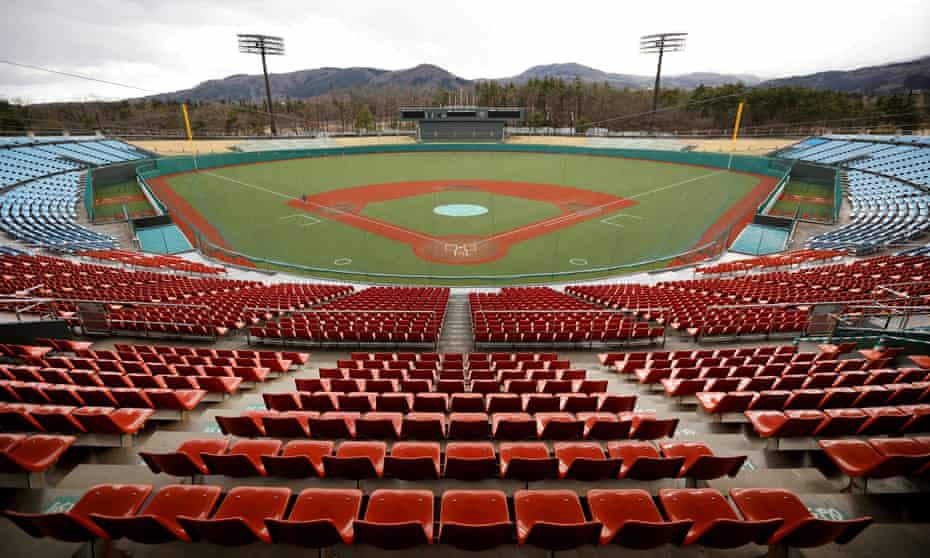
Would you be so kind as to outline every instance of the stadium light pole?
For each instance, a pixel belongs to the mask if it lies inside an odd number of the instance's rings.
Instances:
[[[654,85],[652,107],[650,114],[649,126],[650,132],[653,128],[654,119],[657,109],[658,98],[660,87],[661,72],[663,57],[666,52],[679,52],[684,50],[688,33],[661,33],[659,34],[646,35],[640,37],[640,52],[644,54],[658,54],[658,58],[656,76]]]
[[[271,135],[276,137],[277,129],[274,115],[272,98],[266,60],[267,55],[285,55],[284,38],[272,36],[255,34],[237,34],[239,50],[241,53],[254,54],[260,54],[261,56],[264,79],[270,123]]]

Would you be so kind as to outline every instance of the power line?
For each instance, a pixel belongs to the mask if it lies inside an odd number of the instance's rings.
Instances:
[[[132,89],[150,93],[158,94],[160,92],[136,86],[107,80],[79,74],[61,71],[28,64],[19,63],[7,60],[0,59],[0,63],[22,68],[25,68],[70,77]]]
[[[90,76],[68,72],[61,71],[34,65],[21,63],[3,59],[0,59],[0,63],[16,67],[24,68],[89,81],[122,87],[154,94],[161,94],[162,92],[156,91],[133,85],[97,78]],[[251,112],[263,115],[270,115],[270,112],[258,109],[230,104],[226,104],[232,110],[247,112]],[[296,117],[285,113],[278,116],[290,119],[301,123],[306,124],[306,119]]]

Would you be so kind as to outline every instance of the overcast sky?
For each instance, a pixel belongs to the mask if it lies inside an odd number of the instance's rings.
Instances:
[[[638,36],[658,32],[689,31],[688,51],[667,57],[663,72],[670,74],[704,71],[753,74],[772,77],[851,68],[930,55],[930,0],[773,0],[769,2],[717,0],[675,0],[635,2],[582,0],[484,1],[467,2],[356,0],[298,1],[276,0],[3,0],[3,17],[0,21],[0,59],[78,73],[162,92],[188,88],[204,80],[240,73],[259,73],[259,58],[237,53],[235,33],[278,34],[286,39],[287,55],[269,60],[272,73],[327,66],[367,66],[396,70],[430,62],[466,78],[512,76],[537,63],[576,62],[611,72],[653,74],[655,57],[638,54]],[[0,97],[30,102],[137,97],[144,92],[17,68],[0,63]]]

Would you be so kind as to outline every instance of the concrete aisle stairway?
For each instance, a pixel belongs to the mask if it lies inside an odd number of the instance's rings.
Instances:
[[[442,332],[439,342],[438,352],[446,352],[459,353],[470,352],[473,348],[473,342],[470,311],[468,294],[452,292],[449,299]]]

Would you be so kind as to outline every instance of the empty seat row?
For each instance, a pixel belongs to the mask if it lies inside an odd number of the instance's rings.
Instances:
[[[439,368],[441,369],[427,368],[401,369],[393,368],[380,369],[362,368],[319,368],[319,374],[321,379],[382,380],[465,380],[469,381],[486,380],[494,380],[501,382],[508,380],[584,380],[587,376],[587,371],[582,369],[534,369],[530,370],[508,369],[495,370],[487,369],[474,369],[468,370]]]
[[[897,407],[875,407],[859,409],[795,410],[779,411],[746,411],[745,414],[756,433],[761,437],[774,439],[818,436],[831,437],[930,432],[930,405],[904,405]]]
[[[216,349],[201,347],[167,346],[159,345],[121,344],[117,343],[115,347],[117,354],[156,354],[165,356],[196,356],[208,358],[219,358],[263,360],[287,360],[300,365],[306,364],[310,359],[310,353],[293,351],[276,351],[241,349]],[[97,352],[97,358],[102,356]]]
[[[146,373],[101,372],[90,370],[71,370],[22,366],[0,367],[0,377],[5,377],[14,382],[44,383],[53,388],[67,389],[73,387],[100,388],[152,389],[157,390],[201,390],[209,393],[230,394],[237,392],[248,373],[242,372],[243,377],[230,374],[189,376],[168,374],[160,375],[153,375]]]
[[[307,392],[330,391],[346,393],[353,392],[388,393],[405,393],[416,394],[434,392],[448,394],[465,392],[468,387],[472,393],[496,393],[500,392],[514,394],[555,393],[575,393],[598,394],[607,392],[608,380],[499,380],[495,379],[483,380],[442,379],[434,381],[430,379],[372,379],[368,380],[356,379],[296,379],[295,384],[298,390]]]
[[[644,351],[599,353],[597,357],[602,366],[611,367],[617,362],[659,360],[674,360],[686,358],[692,358],[697,359],[714,357],[719,358],[768,356],[786,354],[792,354],[796,351],[796,347],[792,345],[782,346],[750,347],[712,350],[712,349],[666,351]]]
[[[250,365],[217,366],[219,365],[155,364],[145,365],[141,363],[110,361],[103,360],[90,363],[80,362],[87,359],[67,359],[63,357],[46,357],[40,366],[19,366],[17,370],[11,370],[0,367],[0,373],[8,377],[28,381],[28,376],[44,378],[48,377],[51,383],[77,383],[72,380],[72,374],[76,372],[80,375],[91,374],[105,374],[111,378],[122,376],[118,381],[125,381],[129,375],[143,375],[152,377],[165,376],[177,376],[200,377],[209,376],[218,377],[239,378],[243,381],[256,383],[265,382],[273,372],[269,367],[258,365],[258,361],[248,361]]]
[[[497,478],[518,480],[527,482],[558,478],[591,481],[614,478],[653,481],[665,478],[685,478],[695,481],[737,476],[747,456],[718,456],[705,444],[698,442],[662,442],[658,447],[648,442],[609,442],[605,450],[600,444],[591,442],[561,442],[553,444],[552,452],[543,442],[505,442],[500,444],[498,454],[491,442],[449,442],[443,452],[439,442],[395,442],[388,453],[387,443],[378,441],[347,441],[337,446],[331,441],[294,440],[285,445],[279,440],[241,440],[230,447],[226,438],[187,440],[173,452],[163,453],[141,452],[140,455],[153,472],[193,478],[202,475],[224,475],[233,477],[276,476],[291,478],[326,477],[357,479],[386,477],[407,480],[449,479],[474,480]]]
[[[418,411],[425,412],[523,412],[532,413],[549,411],[582,412],[620,412],[633,410],[637,396],[606,393],[487,393],[475,392],[461,393],[421,392],[417,393],[301,391],[302,392],[266,393],[262,395],[267,408],[282,411],[298,410],[317,411],[375,411],[402,412]]]
[[[292,364],[290,360],[276,358],[268,359],[211,357],[143,354],[128,354],[119,352],[114,360],[82,357],[49,356],[26,363],[50,368],[75,369],[118,372],[123,374],[132,373],[142,373],[152,375],[188,375],[192,376],[215,375],[242,375],[250,381],[264,381],[269,374],[284,374],[291,369]]]
[[[445,439],[488,439],[511,440],[538,439],[628,439],[651,440],[674,435],[679,419],[659,419],[650,413],[585,413],[549,412],[533,415],[519,412],[490,414],[475,412],[445,414],[430,412],[371,412],[363,414],[358,412],[334,411],[319,413],[312,411],[244,411],[240,416],[217,416],[216,421],[223,433],[243,437],[275,436],[288,438],[347,439],[359,438],[440,440]]]
[[[889,374],[888,369],[884,369],[885,363],[859,359],[851,359],[840,361],[822,361],[810,364],[785,364],[705,366],[677,366],[671,362],[651,361],[644,366],[638,366],[643,363],[627,362],[624,366],[630,366],[618,371],[644,385],[658,384],[667,379],[694,379],[771,377],[775,378],[863,372],[877,372],[884,371],[886,378]],[[901,369],[901,372],[916,374],[912,369]],[[885,383],[890,383],[894,380],[888,379]]]
[[[916,382],[914,383],[809,389],[746,391],[716,392],[696,392],[695,396],[702,409],[708,414],[738,413],[749,410],[829,409],[836,408],[861,408],[930,403],[930,382]]]
[[[82,433],[116,435],[131,435],[140,431],[154,412],[150,409],[118,408],[106,407],[78,407],[58,405],[43,405],[8,403],[0,403],[0,430],[11,432],[45,432]]]
[[[150,499],[151,485],[98,485],[87,491],[70,511],[42,514],[5,511],[6,516],[29,535],[73,542],[125,538],[144,544],[199,540],[229,547],[259,542],[322,548],[338,544],[366,544],[385,549],[400,549],[439,542],[472,551],[488,550],[506,544],[532,545],[552,551],[568,550],[585,545],[614,545],[635,549],[649,549],[668,544],[734,548],[749,544],[804,548],[851,541],[873,521],[869,516],[843,521],[816,519],[796,495],[781,489],[734,489],[729,494],[740,515],[719,491],[711,489],[667,489],[659,491],[657,500],[644,490],[588,490],[585,507],[575,492],[567,490],[519,490],[511,500],[500,490],[446,490],[439,501],[438,530],[435,521],[436,496],[429,490],[376,490],[366,498],[359,489],[305,489],[294,498],[289,487],[235,487],[223,497],[221,486],[165,485]]]
[[[387,362],[396,361],[413,362],[419,364],[431,362],[441,365],[448,365],[458,362],[466,363],[470,365],[488,362],[495,364],[500,363],[513,363],[539,361],[545,362],[558,360],[558,354],[553,352],[545,352],[541,353],[525,352],[512,353],[500,352],[486,353],[482,352],[462,353],[447,353],[425,352],[420,353],[406,352],[395,353],[385,352],[350,352],[350,359],[357,361],[380,361]]]
[[[185,389],[186,390],[158,389],[92,387],[0,380],[0,400],[14,403],[51,404],[78,407],[93,406],[186,411],[192,410],[203,400],[207,393],[203,390]]]
[[[855,480],[860,479],[867,483],[868,479],[885,478],[900,476],[930,476],[930,437],[916,437],[912,438],[874,438],[866,440],[820,440],[819,444],[826,454],[850,479],[852,485]],[[868,488],[866,483],[862,489]]]

